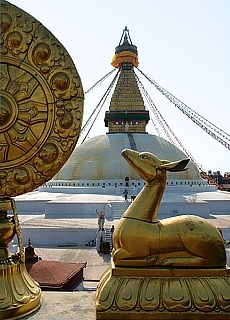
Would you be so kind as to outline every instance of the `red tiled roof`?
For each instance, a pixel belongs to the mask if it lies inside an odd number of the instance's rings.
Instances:
[[[41,289],[46,290],[53,290],[70,291],[80,283],[84,279],[83,274],[83,270],[86,266],[87,262],[83,263],[71,263],[55,261],[39,260],[37,262],[33,263],[26,262],[26,267],[28,272],[33,279],[39,283]]]

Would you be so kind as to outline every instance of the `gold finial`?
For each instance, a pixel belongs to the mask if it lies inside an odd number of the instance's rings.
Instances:
[[[125,29],[123,31],[119,44],[116,48],[114,57],[112,59],[112,63],[111,63],[114,68],[130,68],[137,67],[139,63],[138,60],[138,55],[137,48],[136,46],[132,44],[131,38],[129,34],[129,31],[125,25]]]

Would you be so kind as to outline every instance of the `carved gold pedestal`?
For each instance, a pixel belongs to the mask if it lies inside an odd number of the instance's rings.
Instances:
[[[112,264],[112,267],[107,269],[101,278],[97,291],[96,314],[98,320],[104,319],[108,320],[141,319],[147,320],[150,319],[158,320],[165,319],[188,320],[197,319],[208,320],[206,319],[225,320],[230,319],[230,268],[207,269],[161,268],[115,268]]]
[[[12,199],[0,199],[0,319],[17,319],[34,311],[40,307],[40,301],[41,291],[39,285],[31,278],[26,269],[25,265],[24,252],[17,214],[14,202]],[[15,255],[11,254],[8,248],[8,244],[16,234],[18,237],[19,246],[20,250],[19,253]],[[13,210],[13,216],[8,218],[7,214],[7,210]]]
[[[40,307],[40,298],[41,292],[38,284],[31,278],[26,269],[25,264],[13,258],[5,263],[0,264],[0,319],[17,319],[23,317],[32,312],[36,310]]]

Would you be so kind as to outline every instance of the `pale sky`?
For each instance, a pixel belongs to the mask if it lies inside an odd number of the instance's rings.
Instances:
[[[140,69],[192,109],[226,132],[230,134],[230,98],[230,0],[222,0],[118,0],[114,1],[106,0],[86,0],[82,1],[70,0],[61,1],[57,0],[12,0],[11,2],[36,18],[64,45],[74,62],[82,80],[84,91],[88,90],[92,85],[112,69],[111,62],[115,48],[119,43],[124,27],[128,27],[132,41],[138,47],[139,63]],[[211,137],[184,115],[152,86],[137,73],[151,97],[169,125],[185,147],[205,170],[230,172],[230,150],[225,147]],[[87,119],[98,103],[115,74],[86,96],[85,103],[84,119]],[[105,111],[109,109],[109,99],[88,137],[107,133],[103,120]],[[156,134],[153,125],[149,124],[147,128],[147,133]]]

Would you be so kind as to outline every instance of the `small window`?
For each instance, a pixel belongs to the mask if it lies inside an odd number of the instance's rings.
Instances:
[[[173,216],[178,215],[178,210],[173,210]]]

